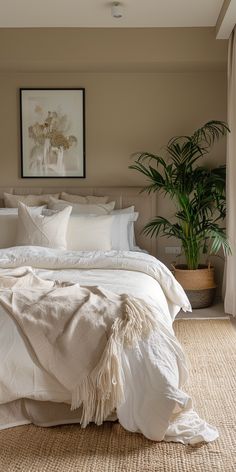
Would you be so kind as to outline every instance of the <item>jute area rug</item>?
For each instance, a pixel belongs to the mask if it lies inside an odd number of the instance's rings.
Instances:
[[[220,434],[219,440],[209,444],[202,444],[194,447],[173,443],[157,443],[149,441],[139,434],[128,433],[117,423],[107,423],[100,427],[92,425],[82,431],[78,425],[56,427],[47,429],[29,425],[0,432],[0,472],[77,472],[132,472],[136,471],[145,472],[236,472],[236,330],[228,320],[180,320],[174,324],[177,335],[182,344],[189,359],[190,369],[190,379],[186,389],[194,399],[195,407],[199,414],[209,422],[218,427]]]

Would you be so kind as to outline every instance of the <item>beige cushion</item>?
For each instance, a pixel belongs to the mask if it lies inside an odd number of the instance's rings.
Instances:
[[[30,245],[64,249],[67,249],[66,237],[69,219],[72,208],[68,206],[61,211],[56,212],[50,216],[45,216],[31,208],[20,202],[18,208],[17,233],[16,245]]]
[[[108,196],[82,196],[73,194],[69,194],[65,192],[62,192],[60,196],[60,199],[70,202],[75,203],[91,204],[95,203],[107,203],[109,198]]]
[[[69,205],[73,206],[72,207],[72,213],[75,214],[85,214],[104,215],[108,214],[113,210],[115,206],[115,202],[110,202],[106,204],[99,203],[97,204],[92,204],[74,203],[70,203],[64,200],[59,200],[52,197],[51,196],[48,203],[48,207],[53,210],[60,210],[64,208]]]
[[[36,206],[46,204],[48,204],[49,199],[52,195],[55,199],[59,197],[59,193],[54,194],[50,195],[51,194],[30,195],[17,195],[6,193],[4,193],[4,203],[5,207],[13,208],[17,208],[19,202],[22,202],[28,206]]]

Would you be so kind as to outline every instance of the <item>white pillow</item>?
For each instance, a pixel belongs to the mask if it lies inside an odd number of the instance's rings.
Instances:
[[[132,206],[125,208],[117,209],[112,211],[112,214],[119,214],[130,213],[134,213],[135,208],[133,204]]]
[[[0,211],[0,229],[1,227],[0,236],[0,248],[5,248],[14,246],[16,241],[17,225],[18,213],[18,209],[16,208],[1,208]]]
[[[17,233],[16,245],[31,245],[55,248],[66,249],[67,245],[66,240],[67,229],[70,215],[72,208],[70,206],[50,216],[46,216],[20,202],[19,203],[18,210]]]
[[[138,219],[139,213],[134,211],[135,206],[131,206],[126,208],[115,210],[112,211],[111,214],[116,215],[128,214],[132,215],[129,220],[125,220],[125,218],[124,217],[123,224],[125,224],[125,221],[127,222],[127,230],[128,236],[127,234],[129,248],[127,249],[133,251],[139,249],[136,244],[135,238],[134,223]],[[120,240],[121,242],[123,240],[121,238]],[[120,245],[122,245],[122,242],[121,243]],[[119,248],[122,249],[122,248],[123,247]]]
[[[97,204],[91,204],[73,203],[69,203],[72,207],[72,214],[89,214],[104,215],[108,214],[114,209],[115,205],[115,201],[104,204],[101,203]],[[55,199],[56,198],[51,197],[49,200],[48,207],[53,210],[60,210],[64,208],[69,204],[67,201]]]
[[[47,194],[33,195],[17,195],[6,193],[3,194],[4,198],[4,203],[5,207],[13,208],[17,208],[18,207],[18,203],[21,202],[27,205],[28,206],[36,206],[46,204],[48,204],[50,196],[57,198],[59,197],[59,193],[58,193],[51,195]]]
[[[112,249],[121,250],[127,250],[125,251],[133,250],[134,245],[133,243],[134,235],[134,231],[133,226],[138,217],[138,212],[128,213],[118,213],[112,212],[113,216],[112,235]]]
[[[62,192],[60,195],[60,199],[73,203],[93,204],[100,203],[107,203],[109,198],[108,196],[82,196],[73,194],[69,194],[65,192]]]
[[[109,215],[94,216],[88,215],[79,215],[71,214],[70,221],[68,226],[67,239],[67,248],[71,250],[84,251],[96,251],[98,250],[103,251],[112,250],[112,230],[113,216]]]
[[[3,248],[15,246],[16,242],[17,230],[18,208],[0,208],[0,229],[1,227],[0,236],[0,248]],[[46,207],[42,206],[40,207],[30,207],[30,210],[35,211],[40,214]]]

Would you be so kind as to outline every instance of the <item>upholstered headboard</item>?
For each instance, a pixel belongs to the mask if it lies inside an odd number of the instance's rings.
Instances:
[[[144,192],[140,193],[143,188],[137,187],[91,187],[87,188],[79,187],[19,187],[11,188],[0,187],[0,206],[4,207],[3,198],[3,192],[25,195],[30,194],[56,193],[64,191],[72,194],[87,195],[94,195],[101,196],[105,195],[109,196],[109,200],[115,200],[117,209],[135,205],[135,209],[139,212],[139,216],[138,220],[135,224],[135,229],[137,244],[142,248],[147,250],[151,254],[155,256],[157,255],[156,248],[156,239],[144,236],[141,232],[144,225],[152,218],[156,216],[156,199],[155,195],[148,195]]]

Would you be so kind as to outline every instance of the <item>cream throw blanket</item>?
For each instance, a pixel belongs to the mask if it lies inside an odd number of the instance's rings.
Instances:
[[[91,421],[101,424],[115,408],[122,404],[124,400],[124,390],[121,358],[123,349],[133,347],[138,341],[147,337],[156,326],[155,315],[144,301],[125,294],[121,295],[96,287],[81,287],[77,284],[69,284],[40,279],[30,268],[17,268],[10,271],[7,276],[0,277],[0,301],[11,314],[19,325],[43,368],[55,377],[71,394],[71,408],[75,409],[82,405],[83,413],[81,422],[84,427]]]

